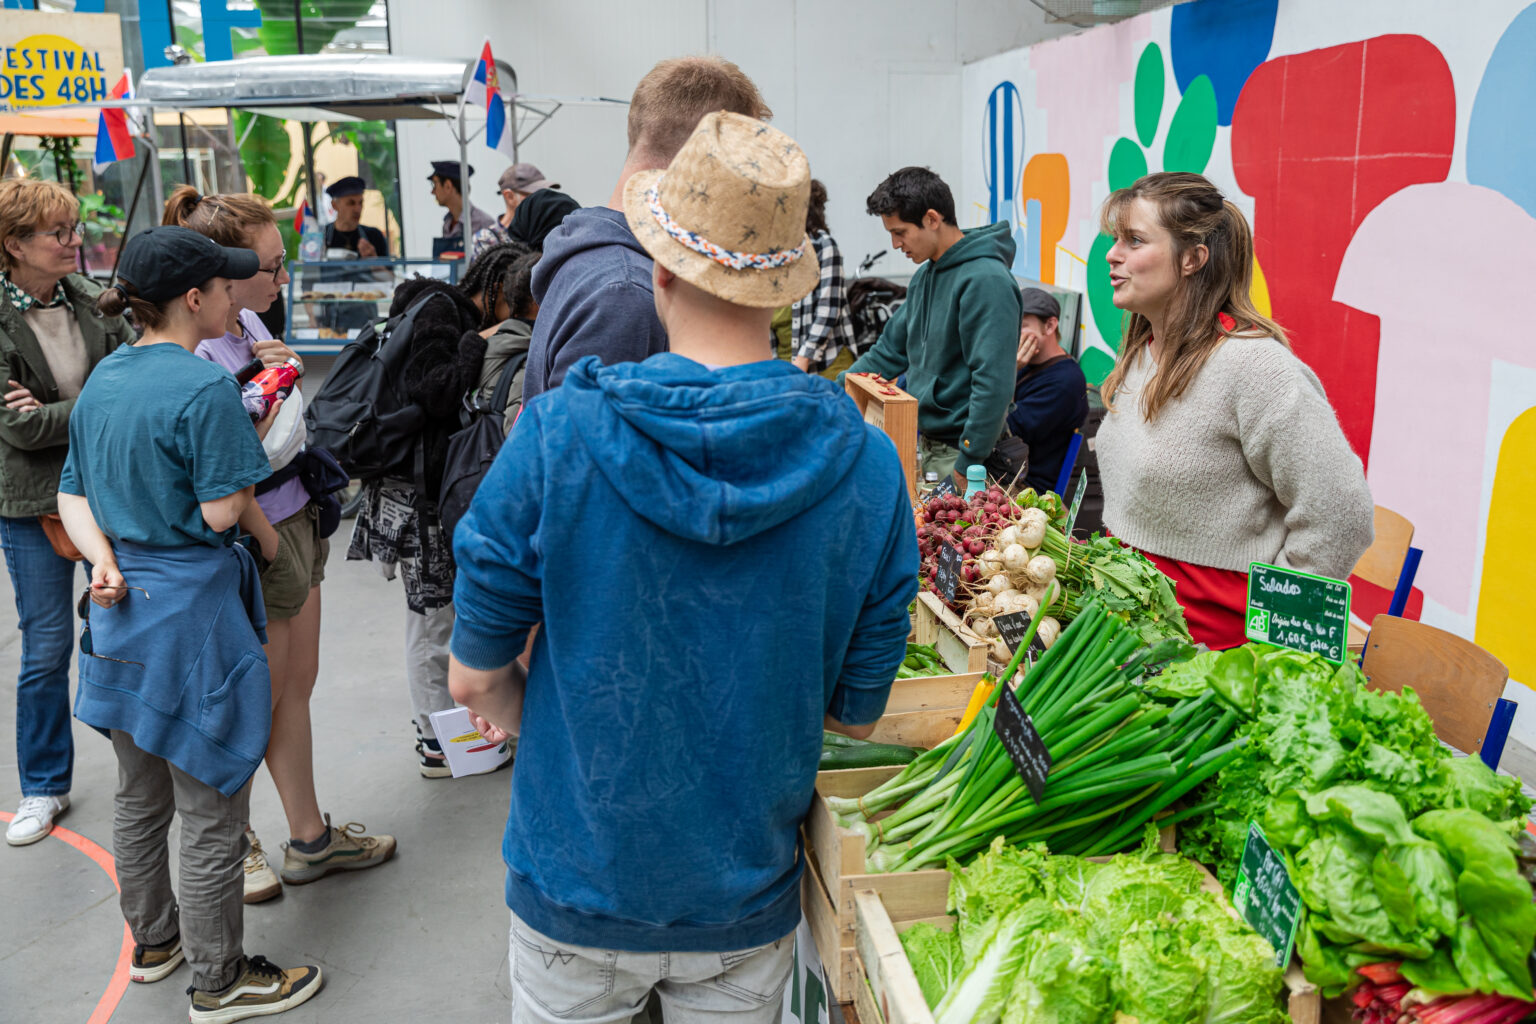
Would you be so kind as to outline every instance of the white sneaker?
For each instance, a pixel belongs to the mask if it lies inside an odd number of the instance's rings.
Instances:
[[[9,845],[20,846],[32,844],[44,838],[52,831],[54,819],[70,807],[69,795],[65,794],[58,796],[43,796],[23,797],[16,814],[6,831],[6,840]]]
[[[250,904],[264,902],[281,894],[282,886],[278,877],[268,863],[259,840],[251,829],[247,828],[246,833],[250,841],[251,850],[245,859],[244,868],[244,882],[243,903]]]

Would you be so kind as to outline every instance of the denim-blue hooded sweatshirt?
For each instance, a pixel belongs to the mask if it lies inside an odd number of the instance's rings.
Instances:
[[[472,669],[495,669],[512,662],[537,622],[503,849],[508,906],[532,928],[571,944],[634,951],[734,951],[775,941],[794,931],[800,916],[798,826],[811,804],[825,713],[852,725],[878,719],[904,651],[919,562],[910,507],[895,448],[831,382],[778,361],[711,370],[675,354],[660,354],[646,361],[603,367],[594,356],[576,363],[563,384],[527,405],[457,531],[454,656]]]

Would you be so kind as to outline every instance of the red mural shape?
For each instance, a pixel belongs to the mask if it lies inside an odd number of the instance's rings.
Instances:
[[[1255,202],[1254,230],[1257,259],[1265,271],[1275,317],[1286,329],[1297,354],[1319,375],[1348,439],[1363,461],[1368,457],[1374,411],[1379,319],[1332,299],[1339,267],[1354,231],[1373,207],[1407,185],[1446,180],[1455,140],[1455,90],[1450,70],[1436,46],[1417,35],[1385,35],[1358,42],[1270,60],[1257,68],[1244,85],[1233,116],[1231,151],[1236,182]],[[1406,259],[1433,260],[1434,240],[1426,239],[1422,251],[1402,254]]]

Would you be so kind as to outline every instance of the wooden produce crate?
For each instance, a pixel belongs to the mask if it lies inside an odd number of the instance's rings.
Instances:
[[[871,741],[929,748],[936,746],[954,734],[982,673],[971,673],[897,680],[893,683],[884,716],[877,722]]]
[[[844,375],[845,392],[853,399],[865,421],[885,432],[894,442],[900,459],[910,498],[917,498],[917,476],[916,459],[918,424],[918,403],[916,398],[874,374],[860,372]]]
[[[914,624],[917,643],[934,646],[940,657],[952,671],[959,673],[978,673],[986,670],[990,644],[964,627],[958,616],[946,606],[938,596],[926,591],[920,591],[917,599]]]

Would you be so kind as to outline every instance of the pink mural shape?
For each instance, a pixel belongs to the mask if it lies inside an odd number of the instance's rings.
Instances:
[[[1536,368],[1536,346],[1530,341],[1527,274],[1536,263],[1536,221],[1517,204],[1497,191],[1458,182],[1407,187],[1381,203],[1366,216],[1350,243],[1339,270],[1334,298],[1381,319],[1369,480],[1376,503],[1405,515],[1415,526],[1415,544],[1425,552],[1417,580],[1428,597],[1460,615],[1468,611],[1480,528],[1491,383],[1495,360]]]
[[[1438,48],[1417,35],[1388,35],[1270,60],[1256,69],[1245,85],[1235,107],[1231,144],[1235,180],[1255,201],[1255,253],[1267,276],[1275,318],[1287,329],[1296,353],[1318,373],[1351,443],[1363,459],[1371,458],[1379,325],[1375,317],[1332,300],[1339,266],[1355,229],[1378,203],[1406,186],[1446,179],[1455,139],[1455,93],[1451,72]],[[1413,252],[1426,267],[1453,256],[1433,233],[1420,234]]]
[[[1035,45],[1029,51],[1029,66],[1034,82],[1033,107],[1044,113],[1045,131],[1030,136],[1029,155],[1041,152],[1060,153],[1080,177],[1070,195],[1064,244],[1082,258],[1097,233],[1097,203],[1104,196],[1092,187],[1101,180],[1111,142],[1125,131],[1123,124],[1129,123],[1128,96],[1122,101],[1122,87],[1132,82],[1139,54],[1151,34],[1150,18],[1133,18],[1115,25]],[[1085,88],[1084,68],[1099,69],[1091,88]]]

